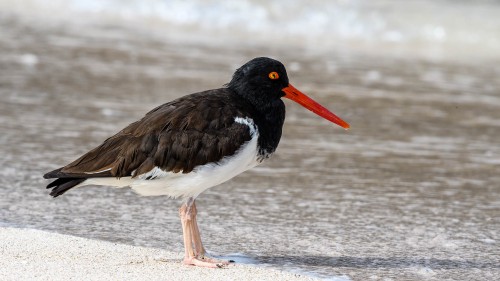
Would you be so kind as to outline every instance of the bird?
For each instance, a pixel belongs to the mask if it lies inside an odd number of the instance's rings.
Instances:
[[[203,267],[218,268],[227,266],[230,261],[222,260],[208,256],[202,242],[196,218],[197,214],[196,199],[204,190],[216,186],[261,163],[273,155],[280,141],[285,117],[285,106],[282,97],[292,100],[320,116],[346,129],[350,127],[348,123],[291,85],[284,65],[277,60],[266,57],[257,57],[247,62],[235,71],[230,82],[219,88],[187,95],[161,105],[148,112],[142,119],[132,123],[96,147],[69,164],[45,174],[44,179],[54,179],[47,186],[51,196],[58,197],[74,187],[93,186],[128,187],[142,196],[165,196],[182,199],[179,215],[181,220],[184,246],[184,264]]]

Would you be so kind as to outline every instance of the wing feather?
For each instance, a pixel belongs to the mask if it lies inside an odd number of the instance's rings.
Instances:
[[[165,171],[189,173],[198,166],[213,162],[217,162],[224,157],[234,154],[243,144],[251,139],[250,129],[245,125],[235,122],[234,117],[238,116],[243,117],[247,116],[246,107],[234,102],[234,98],[229,89],[223,88],[189,95],[162,105],[149,112],[140,120],[131,124],[115,135],[107,139],[100,145],[66,166],[46,174],[45,178],[88,178],[100,176],[107,176],[120,177],[131,176],[135,177],[148,172],[157,167]]]

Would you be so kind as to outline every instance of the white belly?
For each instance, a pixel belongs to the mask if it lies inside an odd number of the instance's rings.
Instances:
[[[260,162],[257,158],[257,146],[258,132],[248,124],[251,130],[252,139],[246,143],[233,155],[222,159],[216,163],[211,163],[196,167],[192,172],[186,174],[180,173],[166,172],[157,167],[147,173],[134,178],[129,177],[115,178],[89,178],[78,186],[91,185],[101,185],[117,187],[130,187],[139,194],[145,196],[153,196],[166,195],[174,198],[181,197],[196,197],[208,188],[218,185],[259,164]],[[149,175],[156,179],[145,180]]]

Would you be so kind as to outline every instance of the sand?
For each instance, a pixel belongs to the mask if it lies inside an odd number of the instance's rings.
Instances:
[[[0,228],[0,280],[314,280],[313,278],[256,266],[236,264],[224,269],[218,269],[200,268],[181,264],[182,253],[170,252],[166,250],[126,245],[95,240],[31,229]]]

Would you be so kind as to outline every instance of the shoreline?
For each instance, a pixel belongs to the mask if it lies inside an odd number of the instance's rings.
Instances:
[[[181,264],[182,254],[160,249],[135,246],[96,240],[32,229],[22,229],[7,227],[0,227],[0,241],[2,241],[0,248],[0,280],[117,280],[258,280],[316,280],[314,278],[267,268],[242,264],[235,264],[223,269],[200,268]]]

